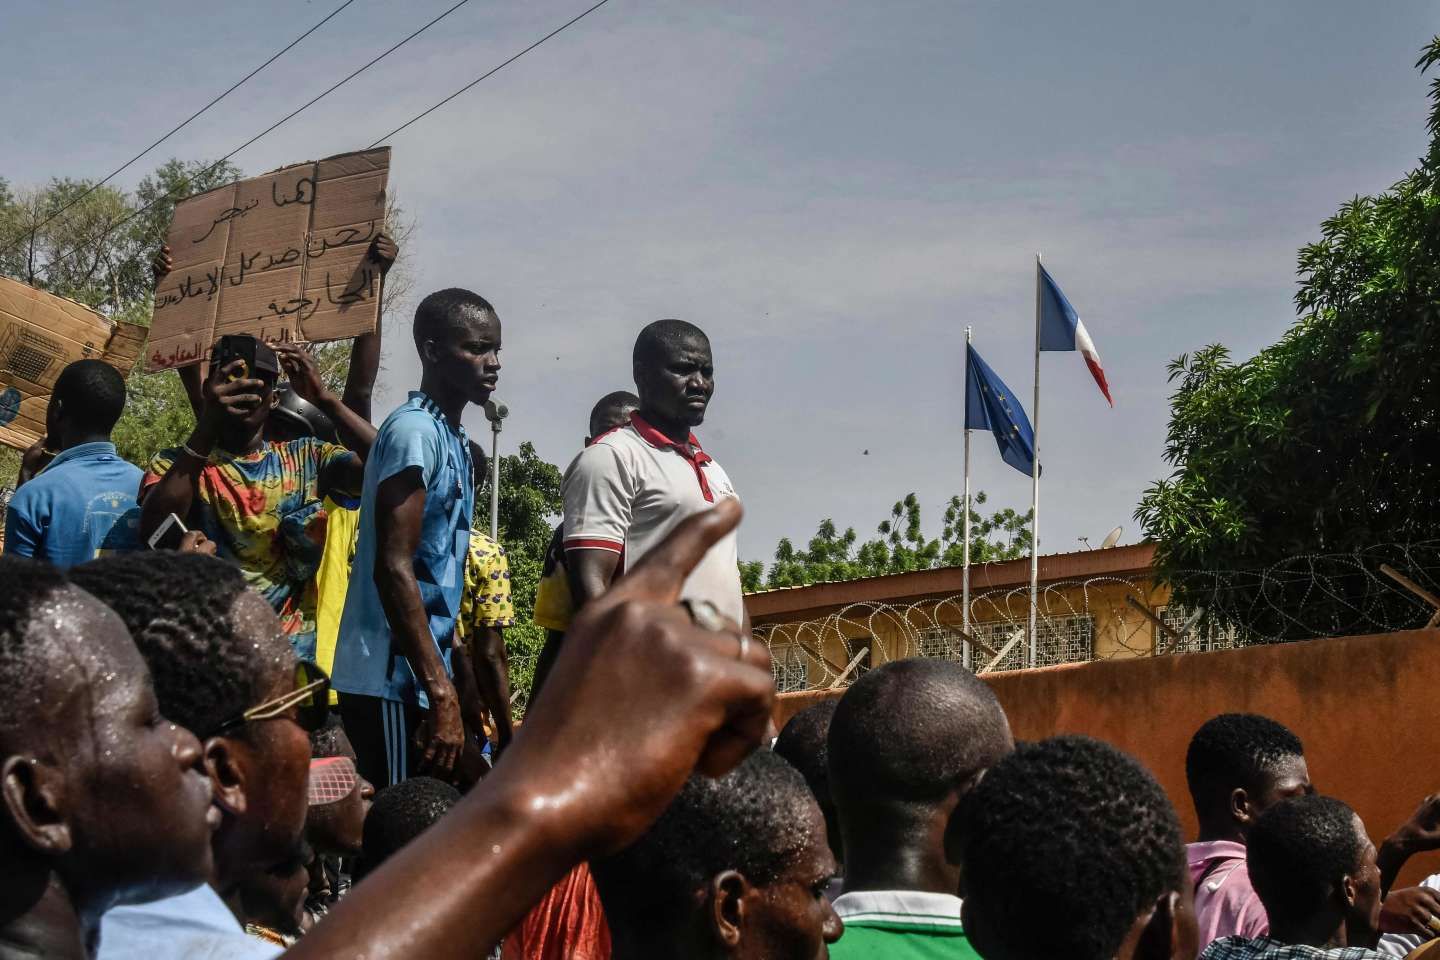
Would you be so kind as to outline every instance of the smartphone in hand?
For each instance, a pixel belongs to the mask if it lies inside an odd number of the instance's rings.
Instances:
[[[188,530],[176,514],[170,513],[155,532],[149,537],[148,544],[150,549],[159,550],[177,550],[182,537]]]

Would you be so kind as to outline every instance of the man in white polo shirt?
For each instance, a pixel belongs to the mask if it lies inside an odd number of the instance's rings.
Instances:
[[[682,320],[666,319],[649,324],[641,332],[634,347],[633,372],[641,404],[628,423],[598,437],[572,463],[563,481],[565,552],[576,609],[600,593],[687,517],[712,507],[723,498],[737,497],[726,472],[701,447],[690,429],[702,423],[715,385],[710,341],[698,327]],[[738,571],[736,538],[733,532],[713,546],[684,583],[683,599],[710,602],[720,613],[739,623],[746,623]]]

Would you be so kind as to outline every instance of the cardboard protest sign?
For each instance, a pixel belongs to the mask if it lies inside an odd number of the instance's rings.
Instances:
[[[380,270],[367,254],[373,240],[383,229],[390,150],[385,148],[346,154],[288,167],[186,199],[177,206],[167,238],[174,266],[158,288],[146,360],[147,372],[182,366],[205,359],[213,342],[221,335],[247,333],[268,342],[336,340],[374,331],[379,309]]]
[[[123,375],[128,375],[139,355],[147,332],[142,325],[113,321],[79,303],[37,289],[8,278],[0,277],[0,442],[24,451],[45,434],[45,416],[54,382],[68,363],[85,358],[98,358],[115,367]]]

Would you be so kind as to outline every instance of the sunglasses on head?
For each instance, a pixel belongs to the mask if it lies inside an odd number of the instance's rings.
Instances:
[[[227,719],[203,735],[202,740],[217,736],[248,723],[281,718],[293,709],[295,722],[307,732],[315,732],[323,727],[328,717],[330,678],[318,665],[308,661],[301,661],[296,664],[292,691],[247,709],[241,714]]]

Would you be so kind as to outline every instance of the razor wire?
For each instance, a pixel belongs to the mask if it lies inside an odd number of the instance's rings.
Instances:
[[[1261,568],[1237,570],[1182,570],[1154,576],[1101,576],[1044,583],[1037,592],[1037,667],[1118,658],[1200,652],[1264,644],[1421,628],[1440,617],[1440,610],[1386,570],[1393,571],[1432,597],[1440,597],[1440,539],[1418,543],[1376,545],[1348,552],[1299,554]],[[960,593],[899,604],[859,601],[816,619],[768,624],[754,629],[754,636],[770,648],[776,682],[781,691],[844,687],[871,665],[902,657],[935,657],[963,663],[980,674],[1024,668],[1028,654],[1029,585],[1006,588],[972,591],[969,642],[961,629],[964,603]]]

